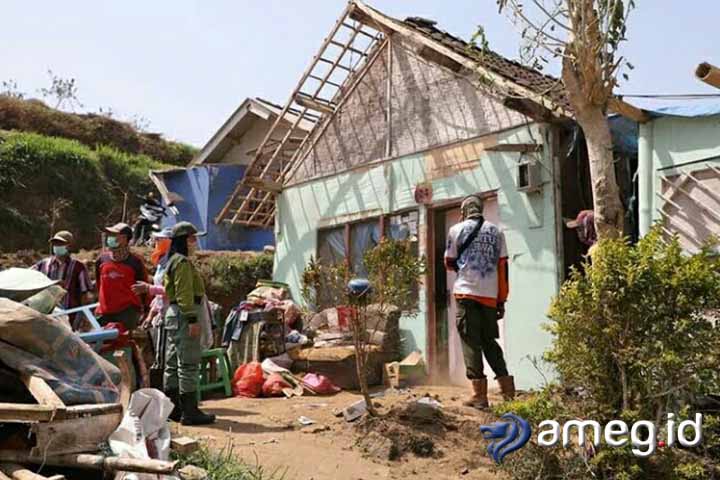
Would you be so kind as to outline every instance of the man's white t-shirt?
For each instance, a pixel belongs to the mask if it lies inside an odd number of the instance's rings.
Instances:
[[[456,297],[466,297],[475,298],[481,301],[485,299],[492,305],[497,301],[504,301],[508,291],[500,292],[499,269],[500,259],[506,259],[508,254],[504,234],[493,223],[485,221],[473,241],[457,259],[457,252],[459,247],[465,241],[475,228],[479,219],[468,219],[451,227],[448,234],[445,258],[457,260],[458,270],[453,292]]]

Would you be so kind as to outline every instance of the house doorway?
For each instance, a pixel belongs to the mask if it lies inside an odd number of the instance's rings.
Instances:
[[[461,221],[459,202],[432,209],[434,231],[431,240],[433,255],[433,268],[434,294],[432,299],[430,328],[433,341],[432,350],[434,358],[430,360],[434,370],[433,377],[436,382],[464,386],[469,384],[466,375],[465,363],[463,358],[461,341],[456,326],[456,304],[452,295],[452,289],[456,276],[455,272],[447,271],[444,266],[444,253],[447,234],[450,228]],[[484,213],[485,219],[500,226],[497,197],[493,195],[484,198]],[[499,320],[500,344],[504,350],[504,320]],[[484,372],[491,379],[493,374],[486,363]]]

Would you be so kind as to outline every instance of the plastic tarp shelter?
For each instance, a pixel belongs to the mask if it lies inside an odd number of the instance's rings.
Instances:
[[[265,246],[275,244],[272,229],[247,228],[226,223],[218,224],[214,221],[238,182],[244,176],[246,165],[217,165],[204,165],[181,169],[153,172],[156,181],[162,182],[163,186],[170,194],[163,196],[163,202],[166,206],[168,198],[173,201],[179,212],[175,217],[169,211],[162,223],[163,227],[171,226],[180,221],[189,221],[209,234],[199,238],[199,247],[205,250],[230,250],[261,251]]]

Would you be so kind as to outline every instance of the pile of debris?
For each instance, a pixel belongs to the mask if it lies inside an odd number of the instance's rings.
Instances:
[[[45,477],[34,472],[40,468],[46,471],[73,469],[107,472],[136,472],[135,478],[183,478],[183,472],[177,471],[178,464],[169,460],[171,438],[166,419],[172,409],[172,404],[160,391],[148,389],[132,393],[131,367],[125,351],[116,352],[112,363],[102,357],[72,329],[64,318],[47,315],[41,311],[51,311],[65,292],[39,272],[5,272],[0,280],[0,479],[41,480]],[[66,478],[55,474],[54,480]]]

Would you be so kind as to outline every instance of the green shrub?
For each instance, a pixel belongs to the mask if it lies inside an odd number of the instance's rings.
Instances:
[[[585,274],[575,270],[551,306],[549,328],[556,340],[547,358],[555,365],[565,386],[582,389],[587,396],[588,413],[605,418],[625,412],[641,418],[661,421],[669,410],[676,412],[697,395],[720,391],[720,372],[716,369],[720,359],[720,335],[706,312],[720,308],[720,261],[710,247],[694,255],[684,255],[677,240],[666,242],[656,228],[633,247],[621,240],[601,243],[591,265],[586,265]]]
[[[106,146],[96,148],[96,154],[105,177],[117,192],[122,192],[136,198],[143,196],[154,187],[148,175],[148,171],[166,168],[166,166],[145,155],[136,155],[128,154]]]
[[[97,245],[99,228],[108,223],[120,221],[127,193],[126,212],[133,212],[139,202],[135,195],[147,192],[152,187],[146,173],[152,168],[163,168],[163,164],[141,155],[129,155],[104,146],[94,150],[74,140],[44,136],[32,133],[7,132],[0,134],[0,222],[11,227],[10,234],[0,237],[0,248],[9,251],[21,248],[44,249],[51,230],[68,229],[75,234],[78,246],[86,248]]]
[[[36,133],[42,135],[76,140],[91,148],[104,145],[132,154],[143,154],[149,156],[162,163],[181,166],[186,166],[198,151],[192,146],[163,139],[161,135],[141,132],[128,123],[96,114],[78,114],[65,112],[49,107],[39,100],[24,100],[0,94],[0,130],[12,130]]]
[[[573,273],[552,303],[548,328],[556,339],[546,357],[558,371],[562,388],[549,387],[528,397],[496,407],[496,413],[513,412],[529,420],[535,428],[543,419],[555,419],[561,423],[571,418],[592,419],[604,424],[613,419],[622,419],[629,423],[642,419],[655,421],[660,440],[666,438],[665,426],[667,412],[677,413],[678,418],[691,418],[697,410],[705,412],[702,446],[690,449],[678,447],[660,448],[649,458],[634,457],[630,446],[610,449],[603,441],[595,451],[577,448],[541,447],[532,441],[524,448],[508,457],[500,469],[516,480],[547,478],[574,480],[589,478],[626,480],[643,479],[711,479],[720,476],[720,422],[716,411],[708,410],[697,400],[707,394],[720,392],[720,373],[717,368],[720,357],[720,333],[711,312],[720,308],[720,261],[710,246],[693,256],[683,253],[676,239],[667,242],[656,228],[634,247],[621,240],[602,241],[590,262]]]
[[[236,303],[244,299],[248,293],[254,289],[259,279],[272,279],[273,263],[273,256],[266,254],[248,256],[232,255],[219,255],[211,257],[207,262],[202,262],[201,271],[208,284],[209,291],[220,296],[233,296]]]

